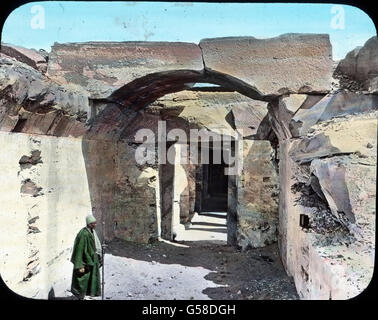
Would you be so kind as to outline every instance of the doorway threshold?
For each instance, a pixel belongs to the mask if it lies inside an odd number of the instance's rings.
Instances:
[[[225,218],[227,217],[227,212],[223,212],[207,211],[203,211],[198,214],[200,215],[210,216],[214,217]]]

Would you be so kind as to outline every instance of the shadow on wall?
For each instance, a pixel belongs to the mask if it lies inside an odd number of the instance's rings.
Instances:
[[[153,238],[157,238],[157,198],[158,170],[148,166],[139,166],[135,160],[135,145],[121,141],[97,140],[88,140],[84,138],[82,151],[85,161],[93,213],[98,221],[97,229],[101,239],[108,241],[116,237],[138,242],[147,243]]]

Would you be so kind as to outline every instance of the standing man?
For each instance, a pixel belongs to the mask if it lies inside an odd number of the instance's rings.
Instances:
[[[71,260],[74,265],[72,278],[71,291],[78,299],[83,300],[86,295],[93,296],[101,296],[100,272],[99,269],[101,266],[102,255],[101,244],[95,230],[96,224],[95,216],[89,215],[86,218],[86,224],[87,226],[80,230],[75,239]]]

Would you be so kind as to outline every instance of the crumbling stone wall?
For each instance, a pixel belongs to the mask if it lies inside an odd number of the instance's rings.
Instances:
[[[278,175],[274,163],[274,151],[269,141],[259,140],[261,141],[243,140],[243,160],[242,171],[240,175],[235,177],[236,181],[236,201],[237,231],[236,235],[237,239],[237,244],[244,249],[250,247],[254,248],[268,245],[277,241],[278,207]]]
[[[230,82],[234,77],[240,83],[255,89],[263,95],[280,95],[284,93],[297,92],[303,93],[314,92],[328,92],[331,82],[332,56],[329,36],[325,34],[287,34],[267,39],[257,39],[253,37],[231,37],[200,40],[199,45],[191,43],[159,42],[102,42],[54,44],[50,53],[47,73],[50,78],[59,83],[64,84],[69,83],[81,88],[85,88],[92,98],[105,98],[113,91],[125,84],[149,74],[174,70],[190,70],[203,72],[212,71],[218,74],[227,75]]]
[[[137,242],[146,243],[155,240],[161,235],[159,233],[160,205],[159,174],[157,166],[142,166],[137,164],[135,160],[135,148],[126,143],[118,143],[117,148],[116,167],[117,173],[116,186],[113,192],[113,198],[111,206],[111,210],[105,213],[112,218],[114,237]]]
[[[0,132],[0,145],[7,151],[0,154],[0,166],[2,170],[0,188],[0,244],[0,273],[2,278],[11,290],[26,297],[46,299],[49,291],[53,288],[56,294],[63,294],[71,280],[72,265],[69,261],[72,249],[73,242],[77,232],[85,225],[85,216],[91,212],[91,202],[84,159],[82,155],[82,142],[80,138],[64,137],[56,137],[41,135]]]
[[[82,135],[86,130],[84,126],[89,108],[87,95],[81,91],[75,91],[52,82],[41,73],[28,65],[0,53],[0,123],[0,130],[6,132],[17,132],[60,136],[72,136],[77,137]]]
[[[159,174],[156,166],[138,164],[135,158],[135,152],[138,145],[127,141],[116,142],[104,140],[89,140],[83,139],[83,157],[85,162],[92,205],[92,212],[99,222],[97,227],[99,235],[109,241],[116,237],[126,240],[147,243],[158,237],[158,221],[160,214]]]
[[[372,277],[375,245],[374,227],[375,213],[374,205],[376,176],[377,96],[371,93],[376,89],[370,88],[370,92],[353,91],[350,86],[341,81],[334,91],[324,96],[294,95],[283,97],[269,105],[271,121],[280,141],[280,186],[279,243],[282,259],[288,273],[293,276],[300,297],[306,299],[346,299],[356,296],[367,287]],[[300,215],[308,216],[309,224],[300,227]],[[377,39],[373,38],[367,42],[369,47]],[[343,68],[346,62],[342,61]]]
[[[378,43],[376,37],[371,37],[362,47],[358,47],[347,54],[345,58],[341,60],[336,69],[334,75],[340,82],[343,87],[353,91],[366,91],[370,93],[377,93],[378,81]]]
[[[286,140],[280,144],[280,191],[279,242],[283,261],[289,274],[294,276],[297,289],[301,297],[307,299],[346,299],[357,295],[363,291],[371,280],[374,265],[375,221],[375,210],[374,205],[375,197],[376,151],[376,122],[377,112],[356,116],[350,116],[324,122],[319,127],[313,126],[321,134],[325,132],[334,142],[333,133],[342,134],[343,140],[348,135],[350,144],[356,146],[355,150],[339,150],[337,154],[332,154],[332,147],[328,146],[329,154],[318,156],[314,151],[304,164],[296,160],[296,139]],[[309,217],[309,226],[304,228],[299,227],[301,213]],[[365,149],[362,154],[357,150]]]

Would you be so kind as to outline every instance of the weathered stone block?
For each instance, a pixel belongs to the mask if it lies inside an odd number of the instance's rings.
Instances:
[[[115,90],[129,82],[145,75],[152,73],[171,70],[182,70],[186,69],[197,70],[203,70],[201,52],[197,45],[190,43],[168,42],[88,42],[86,43],[78,43],[54,44],[49,57],[48,72],[49,77],[61,84],[66,84],[71,83],[75,85],[86,89],[92,98],[99,98],[106,97]]]
[[[370,94],[366,95],[346,91],[342,91],[335,94],[331,94],[326,96],[310,108],[300,108],[290,122],[290,129],[292,136],[297,137],[306,135],[306,134],[312,126],[323,121],[329,120],[336,117],[340,117],[348,115],[358,114],[373,111],[378,109],[378,96]]]
[[[266,128],[264,128],[259,126],[263,126],[262,122],[267,115],[268,111],[267,107],[267,103],[259,101],[255,101],[251,100],[250,102],[235,104],[232,109],[232,112],[234,120],[235,129],[241,130],[244,137],[258,134],[263,131],[262,136],[266,135]]]
[[[244,249],[248,247],[261,247],[277,241],[278,205],[278,176],[273,161],[274,157],[272,148],[269,141],[261,141],[243,140],[243,165],[241,174],[237,178],[236,190],[237,202],[236,208],[237,220],[237,239],[238,245]]]
[[[76,234],[85,224],[85,217],[92,211],[92,206],[85,163],[82,153],[82,139],[67,137],[56,137],[18,133],[0,132],[0,144],[3,151],[0,155],[0,166],[3,170],[0,180],[0,201],[1,205],[0,224],[0,273],[3,280],[8,287],[16,293],[29,298],[47,299],[48,291],[59,283],[70,284],[73,266],[69,259]]]
[[[302,299],[349,299],[361,293],[370,281],[374,267],[375,217],[375,193],[376,159],[376,135],[377,129],[376,112],[333,119],[314,126],[314,137],[324,136],[331,145],[340,147],[345,153],[333,154],[330,149],[326,152],[323,144],[317,145],[306,142],[301,145],[313,150],[311,164],[300,164],[300,161],[294,161],[288,150],[292,150],[291,146],[296,144],[296,140],[288,139],[280,143],[280,197],[279,242],[282,260],[288,273],[294,277],[297,290]],[[316,192],[313,181],[314,176],[317,179],[326,203],[336,220],[348,225],[349,233],[335,231],[328,236],[310,228],[309,232],[299,226],[299,214],[320,216],[321,212],[313,207],[314,203],[304,202],[305,194],[296,191],[296,185],[300,183],[314,189],[312,193]],[[312,176],[304,172],[311,168]],[[317,206],[322,201],[319,195]]]
[[[58,85],[50,81],[39,72],[24,63],[7,58],[1,56],[0,61],[0,93],[3,98],[0,102],[0,131],[11,131],[15,129],[18,132],[44,134],[66,136],[70,135],[77,136],[84,134],[84,123],[86,119],[85,115],[89,108],[87,96],[79,91],[73,91]],[[23,121],[22,126],[18,125],[20,120]]]
[[[361,118],[349,122],[347,118],[340,121],[333,121],[326,123],[325,127],[321,126],[316,130],[312,136],[293,141],[289,154],[293,159],[301,163],[308,162],[315,158],[324,157],[340,154],[351,153],[358,153],[362,158],[371,153],[371,149],[367,148],[368,144],[375,141],[377,133],[377,121],[374,113],[365,119]]]
[[[106,215],[110,215],[111,225],[114,231],[114,236],[125,240],[145,243],[158,238],[158,217],[160,208],[159,179],[158,170],[147,165],[140,165],[136,162],[135,155],[135,148],[126,144],[118,143],[115,157],[115,174],[116,176],[114,188],[108,194],[112,197],[111,202],[111,210]]]
[[[282,97],[275,101],[270,102],[268,106],[269,110],[269,115],[270,121],[277,136],[280,140],[284,140],[292,136],[289,127],[290,122],[292,118],[304,103],[307,99],[308,95],[298,94],[294,94],[284,97]]]
[[[262,137],[267,135],[267,124],[262,123],[268,112],[266,102],[259,101],[248,98],[236,92],[201,92],[184,91],[167,95],[154,102],[152,106],[160,111],[162,118],[169,118],[171,122],[175,116],[185,121],[192,128],[205,128],[214,132],[220,132],[222,129],[234,135],[234,129],[242,130],[243,136],[258,135]]]
[[[347,80],[353,80],[358,82],[360,88],[368,91],[371,93],[378,93],[378,40],[376,36],[369,39],[362,47],[358,47],[347,54],[345,58],[340,61],[335,71],[336,75],[346,76],[347,79],[341,79],[341,86],[348,86]]]
[[[205,66],[208,69],[230,75],[243,81],[254,87],[264,95],[279,95],[285,93],[291,93],[328,92],[331,83],[332,65],[332,56],[330,40],[328,35],[318,34],[285,34],[274,38],[266,39],[257,39],[253,37],[235,37],[208,39],[201,40],[199,44],[202,50]]]
[[[13,58],[30,66],[44,73],[47,69],[47,63],[46,58],[37,51],[32,49],[29,49],[14,45],[10,44],[1,43],[1,53]]]
[[[322,191],[334,216],[345,223],[355,223],[356,219],[351,207],[350,202],[349,195],[345,180],[345,167],[339,161],[332,159],[316,159],[311,162],[311,168],[318,179]]]

